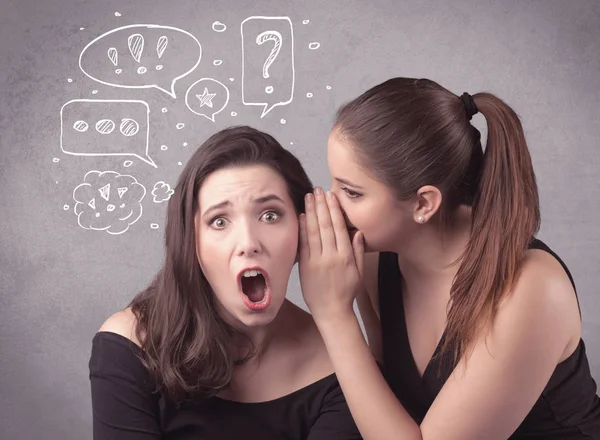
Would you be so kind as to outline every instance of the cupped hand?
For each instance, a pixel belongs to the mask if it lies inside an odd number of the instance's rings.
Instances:
[[[361,276],[364,251],[363,235],[360,231],[356,233],[351,241],[344,218],[336,196],[330,192],[325,195],[321,188],[316,188],[314,194],[307,194],[305,200],[305,213],[300,216],[299,266],[300,282],[304,299],[315,321],[331,319],[353,313],[353,301],[362,288]]]

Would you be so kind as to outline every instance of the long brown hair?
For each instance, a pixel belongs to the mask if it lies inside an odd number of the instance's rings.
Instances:
[[[374,87],[338,109],[335,126],[354,148],[361,162],[378,179],[394,190],[399,200],[406,200],[414,196],[419,188],[425,185],[434,185],[442,192],[441,222],[461,204],[472,207],[471,234],[465,251],[458,261],[459,266],[451,288],[451,300],[447,315],[447,327],[439,356],[452,352],[454,365],[465,353],[481,330],[488,328],[495,316],[499,303],[509,292],[518,273],[519,265],[530,242],[539,229],[540,215],[536,179],[519,117],[506,103],[491,93],[476,93],[472,98],[476,106],[486,119],[488,131],[485,154],[481,147],[479,131],[470,123],[471,116],[461,98],[429,79],[393,78]]]
[[[244,359],[233,359],[232,342],[234,337],[243,336],[220,317],[215,306],[215,298],[211,287],[200,268],[196,252],[196,235],[194,219],[198,209],[198,192],[207,176],[217,170],[229,167],[258,164],[269,165],[284,178],[297,213],[304,213],[304,195],[313,190],[313,185],[297,158],[268,134],[246,126],[224,129],[208,138],[191,157],[183,170],[167,208],[165,240],[166,252],[163,266],[151,284],[134,298],[130,305],[137,319],[136,335],[141,342],[143,353],[142,360],[149,371],[159,391],[176,404],[193,397],[207,398],[215,395],[229,384],[235,365],[246,360],[254,354],[251,350]]]

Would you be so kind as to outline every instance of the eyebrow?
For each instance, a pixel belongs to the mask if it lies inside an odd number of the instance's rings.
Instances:
[[[284,204],[284,201],[278,196],[274,194],[271,194],[260,197],[253,200],[253,203],[257,205],[263,204],[267,202],[274,201],[278,201]],[[218,210],[231,206],[233,204],[228,200],[213,205],[206,209],[202,215],[203,217],[212,212]]]
[[[351,186],[358,189],[362,189],[364,188],[351,182],[345,179],[336,177],[335,176],[335,180],[345,185]]]

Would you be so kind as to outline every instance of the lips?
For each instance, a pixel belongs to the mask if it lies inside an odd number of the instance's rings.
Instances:
[[[243,301],[247,308],[253,311],[258,311],[266,309],[269,305],[271,300],[271,284],[268,272],[263,268],[259,266],[252,266],[244,268],[238,273],[237,278],[238,289]],[[261,274],[248,277],[253,278],[262,275],[262,279],[264,279],[263,295],[260,301],[254,301],[244,292],[244,288],[242,280],[244,278],[244,273],[248,271],[257,271]],[[247,281],[254,284],[257,289],[256,284],[261,282],[258,280]]]

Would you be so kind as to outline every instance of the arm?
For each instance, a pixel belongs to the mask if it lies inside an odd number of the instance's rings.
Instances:
[[[93,340],[92,352],[89,364],[93,415],[93,440],[161,440],[162,436],[159,428],[157,400],[148,386],[148,373],[136,354],[136,344],[125,338],[130,328],[124,311],[108,319]]]
[[[363,440],[353,419],[339,384],[336,381],[336,386],[327,394],[324,400],[320,415],[310,431],[307,440]]]
[[[510,295],[501,304],[489,332],[476,340],[467,363],[463,358],[443,387],[420,426],[415,423],[394,395],[383,378],[365,341],[352,308],[352,303],[360,286],[359,270],[364,252],[360,231],[350,243],[343,216],[334,195],[326,199],[316,190],[314,195],[306,198],[306,214],[300,217],[300,275],[303,295],[327,346],[330,357],[353,417],[365,440],[477,440],[481,439],[504,440],[510,436],[526,416],[542,392],[557,364],[580,334],[580,324],[576,298],[569,280],[557,261],[538,251],[528,252],[518,279]]]
[[[490,439],[505,440],[516,430],[539,397],[577,329],[579,322],[573,290],[566,277],[551,262],[539,260],[547,257],[538,256],[525,261],[522,275],[511,295],[500,308],[488,337],[477,340],[468,361],[461,360],[433,403],[421,425],[417,426],[394,396],[382,377],[360,334],[358,323],[349,316],[336,322],[323,322],[319,324],[338,377],[353,415],[365,439],[423,440],[463,440]]]
[[[368,343],[370,349],[377,362],[382,363],[382,348],[381,331],[379,314],[378,291],[378,263],[379,253],[370,253],[364,255],[364,261],[362,277],[365,289],[357,294],[356,300],[362,321],[367,335]]]

